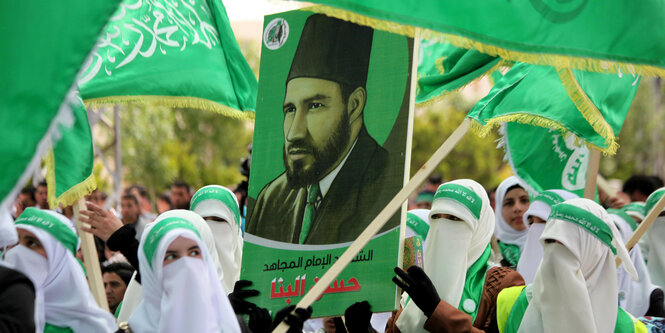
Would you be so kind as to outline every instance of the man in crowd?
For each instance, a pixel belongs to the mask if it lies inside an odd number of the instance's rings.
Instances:
[[[48,201],[48,197],[47,182],[44,180],[39,183],[35,192],[35,198],[38,208],[43,209],[49,209]]]
[[[171,203],[174,209],[189,209],[191,196],[190,193],[190,188],[189,184],[181,180],[176,180],[171,186]]]
[[[125,190],[125,194],[131,194],[135,196],[139,202],[139,207],[142,215],[146,220],[150,221],[155,220],[156,216],[153,211],[151,203],[149,199],[147,189],[141,185],[137,184],[134,184]]]
[[[121,262],[117,263],[114,263],[102,268],[102,277],[109,308],[111,313],[115,313],[123,298],[128,284],[134,271],[133,267],[126,263]]]
[[[136,233],[135,237],[138,240],[140,240],[143,230],[148,222],[140,213],[141,212],[139,206],[138,199],[134,196],[130,194],[124,194],[121,199],[121,209],[122,221],[124,225],[131,225]]]

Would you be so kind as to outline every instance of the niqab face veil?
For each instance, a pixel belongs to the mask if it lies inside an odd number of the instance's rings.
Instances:
[[[533,295],[519,328],[519,332],[613,332],[616,322],[618,302],[617,289],[617,273],[614,253],[623,260],[623,264],[629,274],[637,279],[636,273],[622,239],[609,214],[599,205],[589,199],[577,198],[555,205],[540,240],[544,250],[544,256],[533,283]]]
[[[490,206],[489,199],[485,190],[480,184],[472,180],[464,179],[446,183],[440,186],[435,196],[430,214],[430,227],[427,239],[427,246],[424,256],[424,269],[436,288],[441,299],[456,307],[460,304],[467,277],[467,270],[481,257],[488,247],[494,228],[494,214]],[[423,313],[414,302],[409,302],[404,308],[396,323],[401,332],[425,332],[424,324],[427,319]],[[454,221],[449,219],[433,218],[439,214],[449,214],[462,220]],[[485,270],[477,274],[482,274],[484,279]]]

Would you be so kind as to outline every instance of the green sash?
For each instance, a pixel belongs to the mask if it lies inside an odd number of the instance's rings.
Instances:
[[[468,314],[472,317],[472,322],[475,321],[484,286],[486,274],[489,267],[488,261],[491,254],[491,248],[489,243],[480,258],[467,270],[463,293],[458,308]]]
[[[529,304],[529,301],[526,296],[526,289],[522,286],[507,288],[502,290],[497,298],[497,323],[506,323],[504,328],[499,327],[500,333],[516,333],[519,328],[526,310]],[[614,333],[622,333],[645,332],[646,326],[638,320],[634,321],[632,317],[620,307],[617,307],[617,316]],[[509,296],[518,289],[514,288],[522,288],[518,297],[516,298]],[[515,302],[512,304],[501,304],[504,303]],[[504,310],[511,309],[510,312]]]
[[[74,333],[72,329],[68,327],[61,327],[46,323],[44,329],[43,333]]]

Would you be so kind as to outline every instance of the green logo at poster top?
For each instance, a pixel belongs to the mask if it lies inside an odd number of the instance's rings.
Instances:
[[[289,27],[288,23],[285,19],[281,18],[276,18],[271,21],[266,26],[263,34],[263,38],[264,44],[268,49],[273,50],[279,49],[286,41],[288,37],[289,31]]]

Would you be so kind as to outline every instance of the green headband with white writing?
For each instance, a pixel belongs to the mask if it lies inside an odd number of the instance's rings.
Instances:
[[[202,202],[206,200],[215,200],[219,201],[229,208],[229,209],[234,215],[236,225],[239,224],[241,220],[240,217],[239,208],[234,194],[229,191],[219,187],[211,186],[212,187],[203,188],[196,192],[194,196],[192,197],[190,205],[190,210],[194,211],[197,206]]]
[[[549,219],[558,219],[573,223],[581,227],[593,235],[610,248],[616,256],[616,248],[612,245],[613,235],[609,226],[600,218],[588,211],[582,208],[568,204],[563,203],[553,206],[550,214]]]
[[[466,187],[456,184],[449,183],[440,186],[437,191],[434,197],[435,201],[442,198],[451,199],[461,203],[470,211],[472,215],[479,219],[482,207],[482,201],[479,195]]]
[[[58,241],[67,249],[75,255],[78,245],[78,236],[66,225],[56,217],[33,207],[29,207],[15,220],[15,224],[20,225],[28,225],[39,228],[47,232]]]
[[[154,223],[156,223],[149,231],[148,235],[146,236],[145,243],[143,246],[143,250],[150,266],[152,269],[153,258],[162,237],[174,229],[186,229],[194,232],[200,240],[200,235],[191,222],[179,217],[171,217]]]
[[[426,239],[430,226],[418,216],[410,212],[407,212],[407,226],[408,226],[419,235],[424,239]]]
[[[546,204],[550,207],[565,201],[561,196],[554,192],[547,190],[549,191],[544,191],[538,194],[534,201],[540,201]]]

